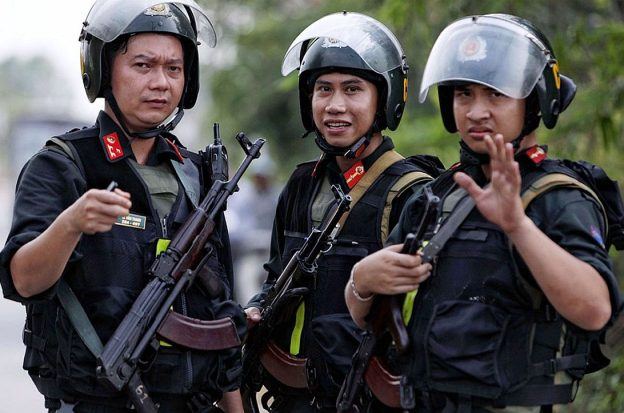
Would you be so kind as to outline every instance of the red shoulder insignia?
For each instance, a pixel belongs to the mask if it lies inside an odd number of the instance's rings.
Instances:
[[[547,158],[547,154],[545,150],[536,144],[535,146],[534,146],[530,148],[525,152],[527,157],[534,163],[537,164],[541,163],[543,160]]]
[[[113,161],[124,156],[124,152],[116,132],[111,133],[103,136],[102,140],[108,160],[112,162]]]
[[[178,148],[175,144],[175,143],[165,138],[165,140],[174,151],[177,157],[180,162],[183,162],[183,158]]]
[[[350,190],[359,182],[359,180],[363,177],[365,173],[365,169],[361,161],[356,162],[350,169],[343,174],[343,175]]]

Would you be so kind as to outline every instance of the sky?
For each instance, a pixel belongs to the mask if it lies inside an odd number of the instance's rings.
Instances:
[[[28,58],[37,55],[44,55],[53,63],[76,98],[75,106],[80,115],[89,118],[93,118],[102,105],[96,104],[88,104],[81,82],[79,60],[79,45],[78,38],[82,23],[85,19],[92,3],[90,0],[23,1],[19,0],[0,0],[0,8],[3,18],[0,27],[0,61],[12,56]]]

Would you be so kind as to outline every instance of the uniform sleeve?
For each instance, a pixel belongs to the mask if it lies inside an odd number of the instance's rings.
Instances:
[[[582,190],[571,188],[560,188],[551,191],[537,198],[527,209],[527,214],[546,235],[572,255],[592,266],[604,278],[609,290],[613,314],[620,305],[619,289],[604,242],[606,238],[606,226],[600,205],[589,195]]]
[[[75,163],[66,156],[51,149],[43,149],[30,160],[22,170],[18,182],[15,197],[11,230],[5,245],[0,254],[0,282],[5,298],[21,302],[31,302],[49,298],[53,293],[53,288],[35,296],[25,299],[19,295],[15,289],[10,271],[10,261],[18,249],[38,236],[49,227],[59,214],[79,198],[85,191],[86,183]],[[78,252],[74,250],[68,263],[72,263],[82,258]]]

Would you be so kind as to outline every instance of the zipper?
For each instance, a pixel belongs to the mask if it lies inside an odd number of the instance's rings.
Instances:
[[[167,220],[168,214],[164,216],[161,221],[160,220],[161,226],[162,238],[167,239],[168,237],[167,224]]]

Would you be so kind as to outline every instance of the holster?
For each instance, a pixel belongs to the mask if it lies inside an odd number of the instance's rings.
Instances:
[[[304,389],[308,388],[307,372],[306,371],[307,358],[301,358],[290,355],[278,347],[272,340],[267,346],[265,351],[260,355],[260,361],[265,369],[270,375],[283,384],[289,387],[299,389]]]
[[[229,317],[213,320],[202,320],[188,317],[173,311],[170,311],[162,323],[157,332],[160,337],[175,344],[191,349],[203,351],[210,351],[219,350],[236,347],[241,345],[234,321]]]

